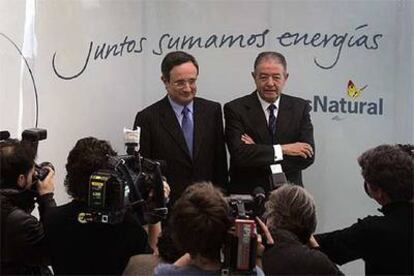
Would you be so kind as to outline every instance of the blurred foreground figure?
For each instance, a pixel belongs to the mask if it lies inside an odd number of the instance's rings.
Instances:
[[[377,275],[381,274],[394,275],[399,274],[414,275],[413,265],[414,261],[413,250],[413,238],[414,234],[413,227],[414,206],[413,201],[414,173],[414,147],[410,145],[382,145],[364,152],[358,159],[364,181],[365,193],[381,205],[382,216],[370,216],[359,220],[350,227],[340,230],[314,236],[320,247],[333,261],[340,265],[360,258],[365,261],[365,274],[370,275]]]

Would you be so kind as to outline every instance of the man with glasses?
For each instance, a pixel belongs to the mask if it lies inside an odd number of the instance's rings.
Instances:
[[[227,163],[224,138],[221,108],[220,104],[196,96],[197,88],[196,83],[199,71],[198,63],[192,55],[181,51],[168,53],[164,58],[161,65],[162,74],[161,79],[165,86],[167,94],[164,98],[141,111],[135,117],[134,128],[141,127],[140,153],[147,158],[165,161],[163,173],[171,187],[170,201],[173,202],[179,197],[186,187],[197,181],[210,181],[225,188],[227,181]]]
[[[313,128],[310,117],[310,105],[303,99],[281,93],[289,75],[287,71],[287,64],[284,56],[276,52],[263,52],[257,56],[252,74],[257,89],[252,93],[227,103],[224,107],[226,140],[230,154],[230,184],[229,189],[231,193],[251,193],[256,186],[262,186],[266,191],[273,190],[272,175],[283,171],[288,181],[303,186],[301,171],[311,165],[314,160],[314,147]]]

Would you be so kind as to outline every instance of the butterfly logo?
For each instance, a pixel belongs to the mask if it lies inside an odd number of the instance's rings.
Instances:
[[[352,98],[354,100],[360,96],[363,90],[364,90],[369,86],[367,85],[366,85],[359,89],[356,87],[352,80],[349,80],[347,88],[347,92],[348,96]]]

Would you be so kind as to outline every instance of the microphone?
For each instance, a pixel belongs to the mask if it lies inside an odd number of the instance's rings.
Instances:
[[[10,136],[10,135],[9,131],[0,131],[0,140],[5,140],[9,138]]]
[[[271,184],[270,191],[274,190],[275,189],[279,186],[287,183],[287,179],[286,176],[282,170],[282,168],[280,164],[271,164],[270,167],[272,173],[271,176]]]
[[[124,128],[124,143],[126,147],[126,151],[128,155],[134,155],[134,153],[139,151],[140,145],[140,127],[136,127],[138,128],[135,130]]]
[[[258,187],[255,187],[252,193],[253,199],[258,206],[260,206],[262,204],[266,197],[265,194],[265,190],[260,186],[256,186]]]
[[[253,210],[254,212],[254,216],[261,217],[263,217],[262,216],[264,212],[264,205],[266,197],[265,192],[265,190],[260,186],[256,186],[258,187],[255,187],[252,193],[253,200],[254,202],[254,206]]]

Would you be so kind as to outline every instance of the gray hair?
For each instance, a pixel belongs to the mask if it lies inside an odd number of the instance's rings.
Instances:
[[[273,191],[272,191],[266,204],[267,225],[271,231],[278,229],[283,229],[288,230],[296,234],[303,243],[306,243],[309,239],[311,234],[315,231],[317,223],[315,202],[311,194],[302,187],[290,184],[285,184]]]
[[[270,60],[274,60],[278,63],[282,64],[282,65],[284,69],[285,73],[287,73],[287,63],[286,59],[282,54],[277,52],[273,52],[269,51],[270,52],[263,52],[259,53],[255,60],[254,65],[254,72],[256,72],[256,70],[259,64],[264,61]]]

